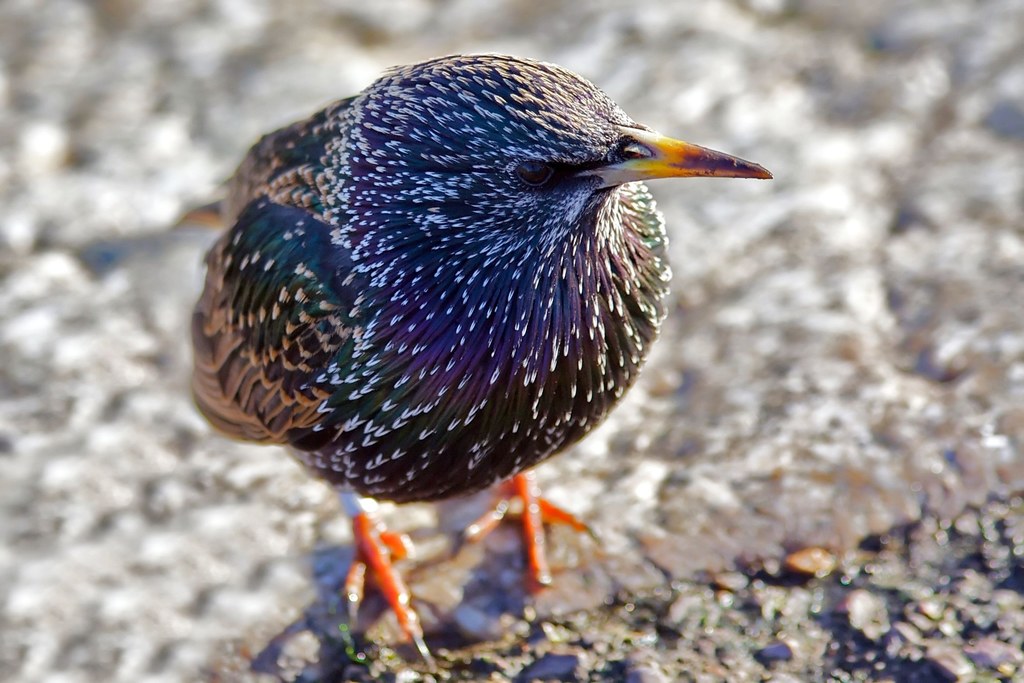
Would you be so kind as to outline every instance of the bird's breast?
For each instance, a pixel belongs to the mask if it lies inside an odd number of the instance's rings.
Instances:
[[[334,439],[306,459],[322,474],[374,497],[403,501],[441,498],[477,490],[531,466],[581,438],[603,419],[636,378],[663,317],[662,299],[667,287],[667,264],[640,239],[624,235],[621,241],[569,240],[528,256],[466,268],[443,264],[411,273],[392,272],[388,297],[367,296],[362,305],[368,322],[343,371],[335,373],[329,407]]]

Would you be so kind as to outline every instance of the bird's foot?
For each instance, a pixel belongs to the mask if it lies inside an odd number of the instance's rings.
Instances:
[[[527,553],[529,586],[531,590],[537,590],[551,583],[552,579],[546,555],[546,540],[543,523],[567,525],[576,531],[595,536],[590,527],[569,512],[542,498],[533,472],[527,471],[516,475],[500,486],[497,500],[494,507],[468,527],[464,533],[465,540],[473,542],[479,541],[494,529],[510,511],[512,501],[518,499],[522,501],[521,522],[525,549]]]
[[[410,604],[411,593],[391,561],[407,558],[413,549],[408,536],[387,530],[382,522],[375,517],[375,501],[362,499],[350,492],[342,492],[340,496],[343,504],[352,521],[355,555],[344,584],[344,590],[349,610],[350,623],[355,623],[359,604],[362,600],[368,572],[396,616],[400,628],[428,664],[433,665],[433,659],[425,643],[419,617]]]

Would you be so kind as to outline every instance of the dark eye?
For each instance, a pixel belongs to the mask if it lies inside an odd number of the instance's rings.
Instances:
[[[520,163],[516,166],[515,171],[516,175],[525,183],[532,186],[541,186],[548,182],[552,177],[554,173],[554,169],[546,163],[535,160],[528,160]]]

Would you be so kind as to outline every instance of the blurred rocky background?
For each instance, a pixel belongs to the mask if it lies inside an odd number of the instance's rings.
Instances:
[[[214,435],[190,405],[187,327],[210,231],[170,229],[183,209],[210,200],[256,136],[360,89],[385,67],[451,52],[502,51],[555,61],[596,81],[634,117],[666,133],[761,162],[776,174],[772,183],[698,180],[653,185],[669,224],[676,275],[671,319],[640,387],[600,433],[538,470],[549,496],[592,522],[601,544],[556,528],[556,586],[532,602],[522,596],[518,537],[508,528],[451,556],[457,530],[482,510],[487,498],[387,510],[392,526],[412,532],[421,556],[406,568],[441,666],[437,680],[1021,681],[1024,628],[1024,315],[1024,5],[1017,0],[709,0],[702,2],[391,0],[160,0],[3,0],[0,4],[0,679],[14,681],[128,681],[421,680],[421,667],[369,599],[354,642],[331,591],[351,559],[347,527],[331,491],[306,477],[282,450],[233,444]]]

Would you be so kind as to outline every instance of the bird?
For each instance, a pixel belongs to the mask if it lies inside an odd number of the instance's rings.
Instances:
[[[206,281],[191,318],[193,400],[218,431],[244,441],[285,445],[310,473],[335,488],[352,523],[356,554],[343,588],[355,614],[368,573],[385,596],[403,631],[425,658],[431,657],[407,587],[392,563],[410,550],[405,537],[382,526],[375,501],[435,501],[497,487],[495,508],[466,531],[475,538],[493,528],[516,498],[521,500],[528,574],[535,589],[551,582],[544,551],[544,522],[588,529],[578,518],[540,496],[531,468],[574,444],[599,424],[635,382],[666,315],[670,279],[665,222],[643,180],[700,176],[770,179],[772,175],[758,164],[659,134],[634,120],[593,83],[561,66],[506,54],[450,55],[388,70],[357,95],[336,101],[305,119],[264,136],[248,151],[213,209],[224,229],[206,257]]]

